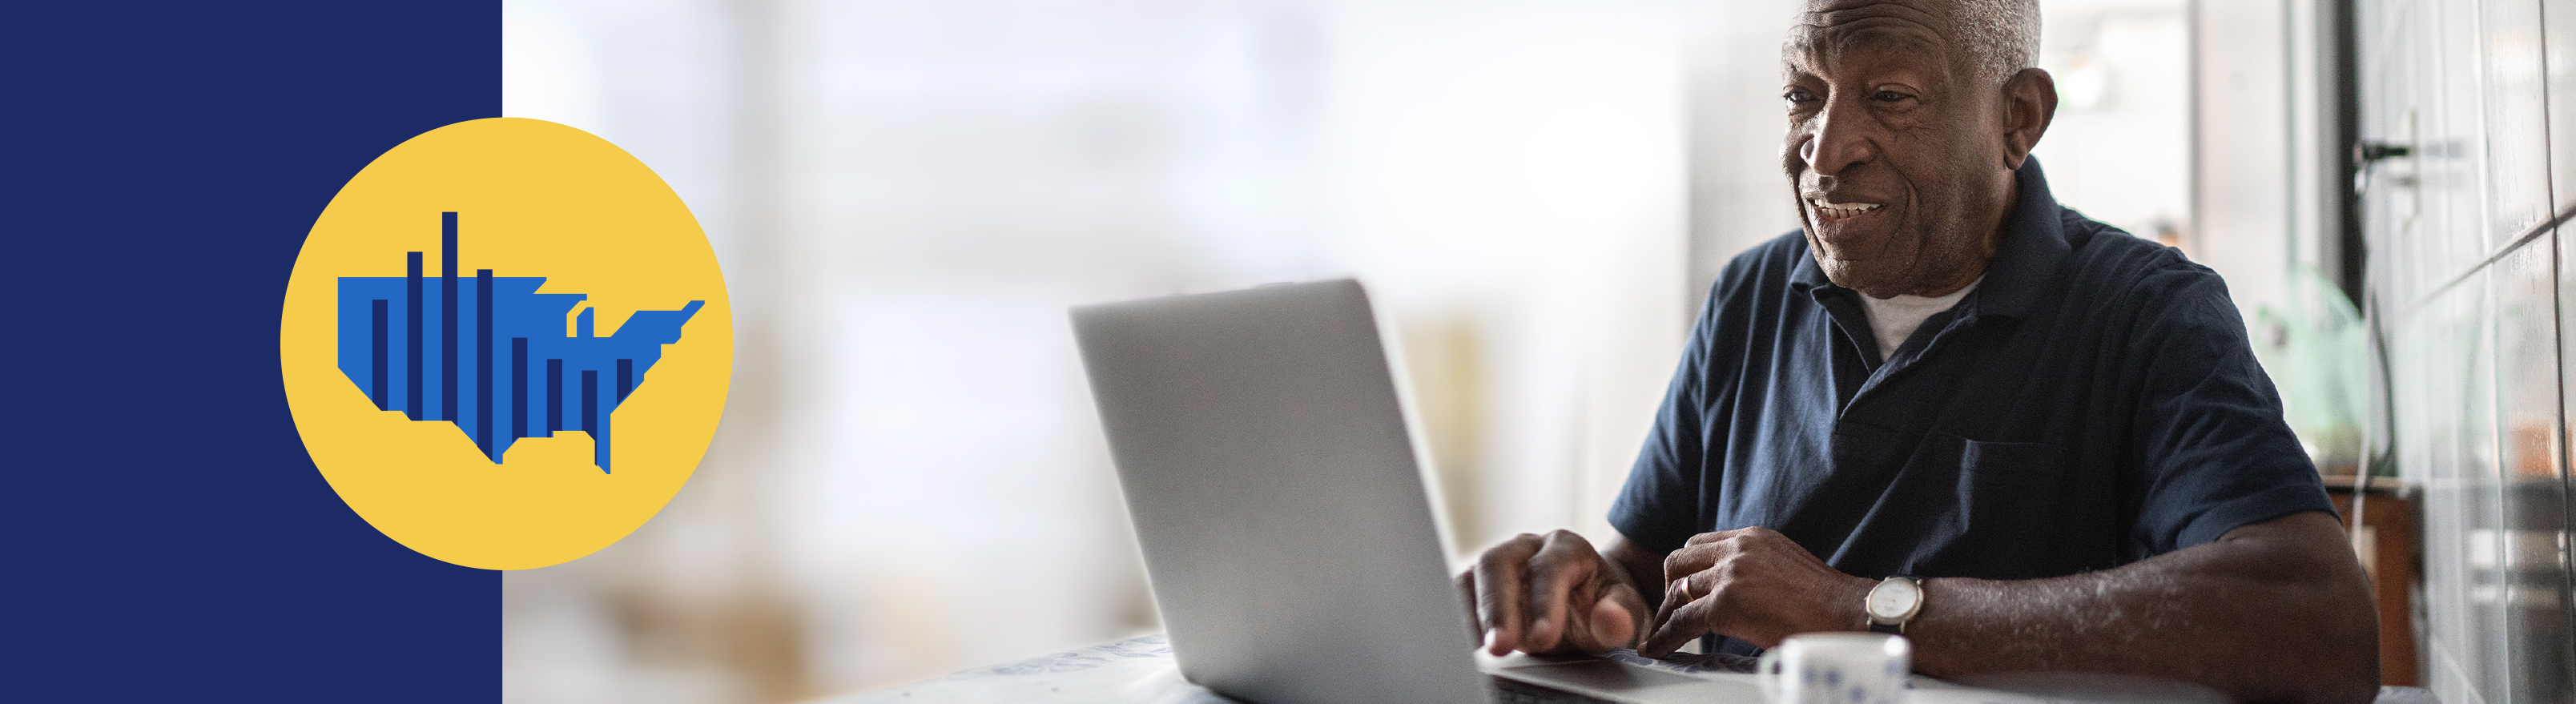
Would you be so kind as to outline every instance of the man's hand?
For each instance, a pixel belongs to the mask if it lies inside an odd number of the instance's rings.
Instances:
[[[1664,560],[1664,603],[1653,621],[1657,628],[1638,650],[1647,657],[1663,657],[1702,634],[1718,633],[1770,648],[1792,634],[1816,631],[1857,630],[1865,628],[1861,605],[1873,582],[1835,570],[1794,541],[1770,529],[1755,527],[1696,535]]]
[[[1530,653],[1598,653],[1612,648],[1631,647],[1644,629],[1648,607],[1626,568],[1595,548],[1579,534],[1558,529],[1544,536],[1523,533],[1486,551],[1473,569],[1456,578],[1489,653],[1499,655],[1518,650]],[[1621,541],[1615,541],[1611,552],[1641,552]]]

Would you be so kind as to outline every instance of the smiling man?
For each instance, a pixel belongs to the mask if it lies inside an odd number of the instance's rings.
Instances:
[[[2262,369],[2220,277],[2179,254],[2060,207],[2031,151],[2049,125],[2057,99],[2050,75],[2031,67],[2039,37],[2033,0],[1820,1],[1805,6],[1783,45],[1784,165],[1805,226],[1736,257],[1713,287],[1647,443],[1609,517],[1620,535],[1597,548],[1572,532],[1520,536],[1490,549],[1462,580],[1491,652],[1595,652],[1629,645],[1656,656],[1711,633],[1729,650],[1746,653],[1804,631],[1880,630],[1912,639],[1917,670],[1937,677],[2036,671],[2106,672],[2194,681],[2243,700],[2367,701],[2376,689],[2376,629],[2365,577]]]

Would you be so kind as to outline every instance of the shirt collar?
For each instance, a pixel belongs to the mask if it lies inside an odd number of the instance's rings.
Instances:
[[[2049,189],[2038,159],[2033,155],[2016,172],[2017,197],[1995,255],[1985,270],[1983,283],[1954,309],[1959,315],[1984,314],[2021,317],[2041,304],[2047,284],[2072,252],[2062,227],[2061,210]],[[1843,288],[1833,285],[1815,260],[1811,249],[1790,278],[1792,286],[1820,299]]]

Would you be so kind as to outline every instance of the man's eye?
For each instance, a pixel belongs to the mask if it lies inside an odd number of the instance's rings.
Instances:
[[[1812,93],[1804,89],[1793,89],[1784,93],[1783,97],[1784,101],[1794,104],[1799,103],[1809,102],[1815,99]]]
[[[1884,102],[1893,102],[1903,100],[1911,96],[1896,91],[1888,90],[1880,90],[1871,95],[1873,99]]]

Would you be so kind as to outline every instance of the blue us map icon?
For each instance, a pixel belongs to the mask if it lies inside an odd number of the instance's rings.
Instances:
[[[594,335],[594,308],[581,309],[572,335],[565,334],[565,317],[589,296],[577,293],[538,293],[545,277],[496,277],[492,269],[479,269],[469,278],[459,276],[458,214],[450,211],[442,216],[441,277],[424,277],[423,252],[407,252],[405,277],[339,277],[337,292],[337,367],[370,398],[378,410],[402,410],[411,421],[449,423],[466,435],[489,460],[499,463],[513,441],[579,429],[594,439],[596,467],[610,472],[611,412],[641,385],[666,344],[678,342],[686,323],[705,303],[693,300],[680,310],[639,310],[608,337]]]

